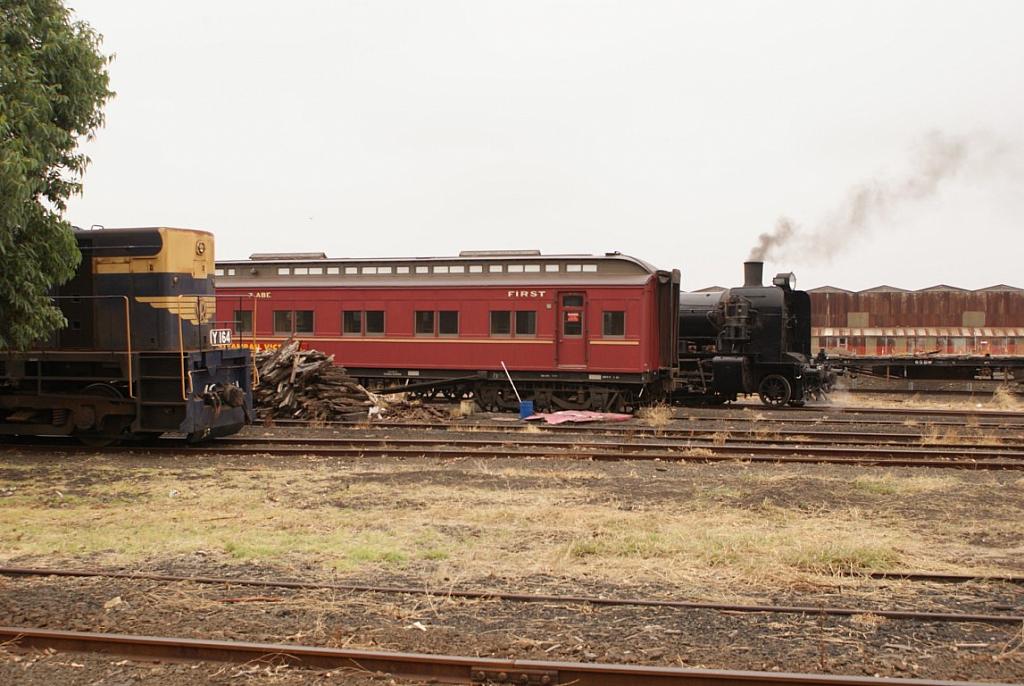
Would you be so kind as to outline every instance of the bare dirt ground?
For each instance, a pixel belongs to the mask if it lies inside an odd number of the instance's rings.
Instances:
[[[1024,481],[1018,473],[745,464],[601,463],[563,459],[456,460],[400,459],[149,456],[121,453],[38,455],[0,452],[0,563],[25,566],[68,565],[176,573],[630,597],[1023,614],[1024,588],[991,582],[951,585],[876,581],[843,573],[904,569],[991,574],[1024,574]],[[251,588],[104,579],[0,578],[0,624],[527,658],[965,679],[1017,682],[1024,678],[1024,626],[925,623],[860,616],[849,618],[567,604],[529,604],[420,596]],[[353,674],[302,673],[270,665],[150,665],[93,656],[23,654],[0,652],[0,683],[303,683],[303,678],[352,683]]]

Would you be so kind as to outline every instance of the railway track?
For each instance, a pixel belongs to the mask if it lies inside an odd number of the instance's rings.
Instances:
[[[21,627],[0,627],[0,640],[10,648],[87,652],[160,660],[284,664],[302,668],[339,669],[364,674],[388,674],[394,677],[421,681],[461,684],[519,684],[523,686],[553,686],[558,683],[578,686],[623,686],[641,683],[659,686],[776,686],[781,683],[805,686],[968,686],[971,682],[772,672],[697,669],[623,664],[562,662],[405,653],[296,645],[241,642],[67,631]]]
[[[439,588],[386,586],[359,584],[312,582],[158,574],[150,573],[65,569],[45,569],[10,567],[0,567],[0,575],[14,577],[103,578],[126,580],[308,590],[338,590],[347,592],[426,596],[480,600],[496,600],[530,603],[584,604],[595,606],[620,606],[653,607],[687,610],[701,610],[751,614],[789,614],[844,617],[860,615],[870,615],[889,619],[934,622],[1010,624],[1018,625],[1024,623],[1024,614],[962,613],[919,611],[876,608],[858,608],[817,605],[762,605],[636,598],[614,598],[595,596],[510,593],[490,590],[459,590],[449,587]],[[1002,577],[1021,583],[1024,577]]]
[[[655,460],[667,462],[691,462],[706,463],[732,461],[762,462],[784,464],[831,464],[856,466],[921,467],[985,470],[1024,470],[1024,450],[985,448],[947,448],[890,446],[886,447],[846,445],[842,446],[743,442],[719,445],[712,441],[690,441],[668,445],[630,442],[525,441],[496,438],[393,438],[329,438],[320,443],[308,438],[253,438],[236,439],[239,443],[219,442],[192,446],[177,440],[161,441],[159,445],[131,447],[122,446],[115,450],[141,454],[251,456],[255,454],[280,457],[316,456],[321,457],[424,457],[440,459],[485,458],[524,458],[579,459],[600,461]],[[95,452],[94,448],[63,441],[14,443],[11,447],[22,451],[43,452]]]
[[[666,462],[708,463],[741,461],[754,463],[843,465],[863,467],[926,467],[946,469],[1002,470],[1024,470],[1024,453],[1017,451],[993,451],[989,449],[966,449],[853,446],[732,444],[718,445],[712,442],[691,442],[674,446],[612,443],[588,449],[573,441],[527,447],[504,439],[450,440],[431,440],[419,438],[336,439],[333,445],[313,444],[301,445],[305,439],[281,438],[235,445],[213,443],[194,445],[178,442],[162,445],[113,448],[119,451],[135,454],[180,456],[184,455],[296,457],[379,458],[429,458],[441,460],[526,458],[587,460],[611,462],[644,460]],[[95,448],[68,442],[54,443],[17,443],[10,446],[23,452],[46,453],[95,453]]]

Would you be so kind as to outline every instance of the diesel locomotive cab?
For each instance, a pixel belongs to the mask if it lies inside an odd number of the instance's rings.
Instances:
[[[73,280],[55,290],[53,298],[68,324],[30,351],[0,355],[0,434],[75,434],[86,442],[99,445],[134,436],[150,437],[174,430],[195,439],[235,432],[250,420],[252,399],[251,352],[223,344],[230,342],[212,333],[219,330],[215,311],[213,237],[208,231],[162,228],[76,230],[75,237],[83,257]]]
[[[679,333],[681,389],[679,395],[684,399],[697,397],[710,402],[724,402],[736,399],[738,395],[757,393],[768,406],[799,405],[830,390],[833,374],[823,365],[817,364],[810,354],[810,299],[808,293],[795,290],[796,280],[792,273],[779,273],[768,287],[763,284],[763,263],[751,261],[744,264],[744,283],[742,287],[708,292],[682,294],[680,300]]]

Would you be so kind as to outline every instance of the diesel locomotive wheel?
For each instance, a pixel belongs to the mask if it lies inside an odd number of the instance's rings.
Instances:
[[[789,381],[785,377],[776,374],[772,374],[764,377],[758,387],[758,393],[763,404],[770,407],[780,407],[785,405],[792,399],[792,388]]]
[[[108,417],[91,427],[75,432],[75,436],[80,442],[89,447],[100,448],[111,446],[121,439],[125,427],[116,418]],[[113,399],[120,399],[124,397],[117,388],[111,385],[103,383],[94,383],[84,388],[81,395],[90,396],[95,396]]]

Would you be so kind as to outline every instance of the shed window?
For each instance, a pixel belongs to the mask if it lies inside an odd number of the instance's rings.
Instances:
[[[567,272],[582,272],[582,265],[578,264],[569,264],[565,267]]]
[[[309,267],[297,267],[293,269],[295,275],[309,275]]]
[[[342,333],[350,335],[359,335],[362,330],[362,311],[342,311]]]
[[[324,273],[324,267],[309,267],[309,275],[320,275]]]
[[[499,273],[503,271],[503,266],[501,265],[497,265],[493,264],[488,267],[489,272],[494,273]]]
[[[400,266],[396,268],[396,273],[401,274],[409,274],[410,270],[411,269],[407,266]]]
[[[461,265],[450,266],[450,273],[458,273],[460,274],[465,272],[465,267]]]
[[[376,311],[373,310],[365,312],[365,327],[367,335],[381,335],[385,333],[385,315],[384,311]]]
[[[277,270],[277,274],[280,275],[286,275],[290,274],[290,268],[288,267],[278,267]]]
[[[433,269],[433,273],[440,274],[445,274],[449,273],[449,266],[434,266]]]
[[[559,270],[559,265],[557,264],[546,264],[545,267],[545,272],[558,272]]]
[[[508,266],[507,271],[511,273],[522,273],[524,270],[523,265],[519,264],[512,264]]]
[[[339,267],[328,267],[327,269],[327,273],[333,275],[335,275],[339,274]]]
[[[597,264],[585,264],[581,266],[583,272],[597,272],[598,268]]]
[[[369,266],[365,267],[362,267],[361,274],[374,275],[378,273],[377,267]]]
[[[234,268],[228,268],[227,271],[227,275],[230,276],[235,276],[236,274],[236,269]]]
[[[482,273],[483,269],[482,265],[470,265],[469,268],[469,272],[472,273]]]
[[[358,273],[358,268],[353,266],[348,266],[350,267],[345,267],[345,274],[353,275]]]
[[[417,266],[416,269],[416,273],[419,274],[424,274],[428,273],[429,269],[427,266]]]
[[[432,335],[434,332],[434,311],[416,311],[414,316],[415,322],[415,333],[419,335]]]
[[[603,327],[602,331],[604,337],[625,337],[625,315],[624,311],[603,311]]]
[[[524,266],[524,271],[528,273],[537,273],[541,271],[541,266],[536,264],[528,264]]]
[[[388,266],[383,266],[378,268],[378,274],[391,274],[392,272],[392,267]]]
[[[225,272],[224,269],[218,268],[214,269],[215,276],[224,276]]]
[[[459,315],[458,311],[440,311],[438,314],[438,327],[440,335],[457,335],[459,332],[458,327]]]
[[[507,336],[511,334],[511,311],[490,311],[490,335]]]

